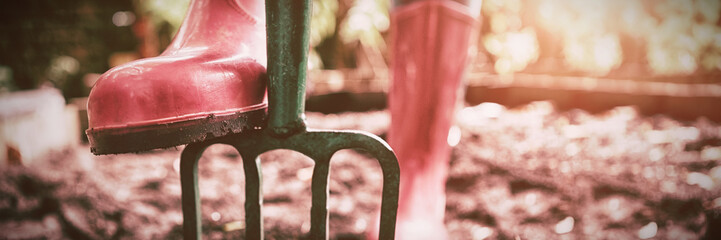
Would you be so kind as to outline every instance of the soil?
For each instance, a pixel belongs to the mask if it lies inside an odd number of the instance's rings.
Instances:
[[[620,107],[595,115],[580,110],[558,111],[549,102],[536,102],[513,109],[488,103],[459,110],[458,119],[459,143],[454,147],[447,184],[446,226],[452,239],[721,239],[721,125],[702,118],[684,123],[662,115],[642,116],[633,107]],[[135,154],[93,156],[85,144],[48,156],[47,160],[0,170],[0,239],[180,239],[182,235],[178,167],[182,147]],[[262,155],[264,205],[263,212],[267,239],[301,239],[309,229],[311,160],[293,151],[277,150]],[[337,153],[332,160],[329,203],[331,239],[362,239],[380,204],[381,173],[377,163],[363,154],[347,150]],[[204,239],[243,239],[243,222],[244,184],[241,158],[230,146],[214,145],[207,150],[200,162],[199,172]],[[364,130],[383,137],[389,122],[387,111],[332,114],[308,113],[308,123],[312,128]]]

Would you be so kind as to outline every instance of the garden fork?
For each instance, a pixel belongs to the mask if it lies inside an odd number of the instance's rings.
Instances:
[[[217,143],[232,145],[242,156],[246,182],[245,191],[246,239],[263,239],[261,174],[259,155],[265,152],[277,149],[289,149],[302,153],[315,161],[312,182],[312,197],[310,239],[327,239],[328,231],[328,211],[327,206],[330,159],[335,152],[342,149],[362,149],[377,159],[380,164],[383,175],[383,183],[379,235],[379,239],[394,239],[400,173],[399,166],[395,155],[387,143],[378,137],[368,133],[357,131],[312,130],[307,128],[303,119],[306,75],[307,69],[307,54],[309,46],[309,28],[311,9],[311,0],[266,0],[268,69],[269,84],[268,91],[269,101],[267,127],[204,141],[188,144],[181,154],[180,174],[182,187],[183,231],[184,239],[199,239],[201,235],[201,225],[200,202],[198,186],[197,163],[205,149],[209,146]]]

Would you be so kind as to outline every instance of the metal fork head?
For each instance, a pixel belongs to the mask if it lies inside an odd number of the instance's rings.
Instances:
[[[261,175],[258,156],[265,152],[278,149],[289,149],[302,153],[315,161],[312,182],[312,199],[310,239],[327,239],[328,231],[328,213],[327,206],[329,173],[331,156],[336,152],[343,149],[363,149],[377,159],[383,172],[383,192],[381,204],[379,239],[394,239],[400,172],[398,162],[393,152],[385,142],[374,135],[358,131],[337,131],[309,130],[300,132],[284,138],[278,138],[266,131],[261,130],[237,135],[232,135],[204,142],[190,144],[184,149],[181,159],[181,181],[183,193],[184,234],[188,240],[200,238],[201,229],[200,218],[200,202],[197,183],[197,163],[202,153],[208,146],[220,143],[234,146],[242,156],[246,180],[246,239],[262,239],[263,235],[261,210],[262,202]]]

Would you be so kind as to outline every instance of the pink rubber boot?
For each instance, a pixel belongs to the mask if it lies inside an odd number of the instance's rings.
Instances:
[[[170,45],[160,56],[138,60],[113,68],[102,75],[92,89],[88,101],[89,128],[87,132],[93,153],[100,154],[135,152],[190,143],[258,127],[262,124],[265,115],[266,101],[266,45],[264,4],[262,0],[193,0],[181,28]]]
[[[450,148],[447,142],[448,132],[451,126],[461,80],[467,65],[469,46],[472,41],[473,30],[477,23],[466,6],[452,1],[421,1],[395,8],[391,14],[392,82],[389,94],[389,107],[391,115],[391,124],[388,135],[388,141],[398,157],[401,170],[400,193],[396,232],[396,239],[448,239],[444,223],[445,201],[445,183],[450,155]]]

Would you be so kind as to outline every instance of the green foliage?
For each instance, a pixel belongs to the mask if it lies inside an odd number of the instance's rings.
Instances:
[[[512,73],[522,70],[529,64],[537,60],[539,53],[538,43],[534,29],[527,26],[523,26],[521,19],[522,4],[520,0],[502,1],[504,0],[488,0],[483,2],[482,9],[483,13],[490,22],[491,31],[483,36],[482,43],[487,50],[496,57],[494,68],[497,73],[504,74]]]
[[[336,25],[336,14],[338,10],[338,0],[313,0],[313,5],[311,21],[311,29],[310,38],[311,46],[315,47],[324,39],[331,36],[335,33]]]
[[[311,20],[310,40],[311,48],[308,57],[308,65],[310,69],[319,69],[324,67],[320,56],[315,49],[323,40],[334,35],[335,34],[337,22],[336,15],[338,11],[338,0],[313,0],[313,6]]]
[[[389,19],[388,12],[391,6],[389,0],[357,0],[345,1],[351,3],[349,9],[340,9],[339,0],[313,0],[310,39],[311,50],[309,54],[309,68],[314,69],[324,68],[321,59],[315,48],[326,39],[337,36],[344,44],[358,41],[365,45],[385,51],[385,41],[382,35],[389,27]],[[185,16],[190,0],[136,0],[141,12],[150,16],[154,24],[157,26],[168,23],[171,27],[169,39],[177,32]],[[343,19],[339,19],[339,10],[348,12]]]
[[[644,32],[648,44],[646,49],[648,53],[647,60],[654,71],[661,74],[685,74],[692,73],[701,67],[707,70],[721,69],[721,29],[717,24],[721,10],[721,2],[713,0],[697,0],[692,2],[688,1],[668,0],[652,8],[655,14],[662,16],[661,20],[657,22]]]
[[[165,23],[169,23],[171,27],[170,36],[168,37],[172,38],[180,27],[185,16],[191,0],[138,0],[137,2],[143,14],[149,15],[156,26]]]
[[[389,28],[390,22],[388,14],[390,6],[390,1],[386,0],[356,0],[349,10],[346,18],[342,20],[340,31],[341,38],[344,42],[359,41],[363,44],[385,50],[385,42],[381,32],[385,32]]]
[[[527,64],[533,63],[538,53],[548,49],[538,49],[534,28],[542,28],[561,39],[562,43],[562,53],[566,64],[572,68],[594,75],[603,75],[616,68],[625,60],[621,45],[621,36],[627,36],[644,42],[648,66],[655,74],[662,75],[690,74],[702,70],[721,70],[721,28],[718,24],[721,12],[721,0],[664,0],[652,1],[630,0],[585,1],[567,0],[539,0],[524,2],[517,0],[506,1],[498,0],[488,0],[483,2],[483,13],[489,22],[490,30],[483,38],[483,45],[496,59],[496,71],[500,73],[510,73],[523,70]]]

